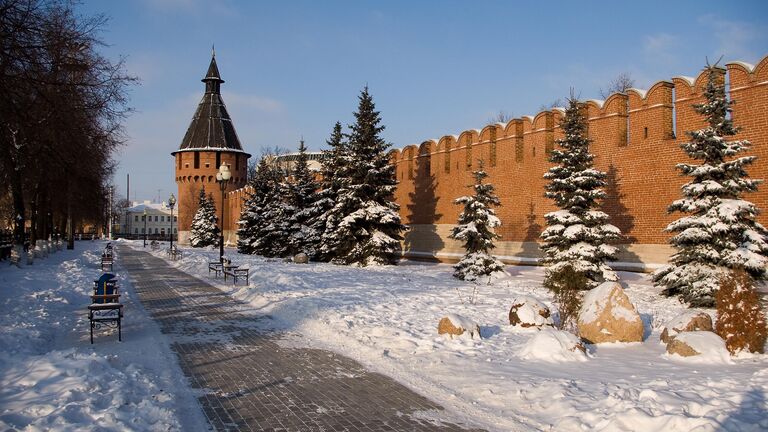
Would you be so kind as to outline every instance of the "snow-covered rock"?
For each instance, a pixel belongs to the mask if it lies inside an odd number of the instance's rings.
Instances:
[[[523,327],[533,327],[554,326],[548,307],[534,297],[526,296],[518,296],[513,301],[509,313],[509,321],[511,325]]]
[[[590,343],[619,342],[639,342],[643,340],[644,327],[641,317],[619,284],[615,282],[605,282],[585,294],[577,322],[579,337]]]
[[[293,261],[294,263],[303,264],[307,264],[309,261],[307,254],[303,253],[298,253],[293,257]]]
[[[520,358],[528,360],[537,360],[549,362],[587,361],[587,357],[585,348],[578,337],[569,332],[551,329],[546,329],[537,333],[526,342],[519,354]]]
[[[455,314],[448,314],[441,319],[438,325],[438,334],[448,334],[452,339],[454,335],[460,336],[466,333],[472,338],[476,335],[481,338],[479,325],[471,319]]]
[[[664,328],[660,336],[660,340],[664,343],[668,343],[676,337],[680,332],[701,331],[713,331],[713,325],[711,316],[705,312],[695,311],[686,311],[675,317],[665,324]]]
[[[668,355],[675,355],[688,358],[693,356],[697,362],[708,363],[722,363],[731,364],[730,356],[725,344],[724,340],[714,333],[709,331],[692,331],[679,333],[667,346],[666,350]]]

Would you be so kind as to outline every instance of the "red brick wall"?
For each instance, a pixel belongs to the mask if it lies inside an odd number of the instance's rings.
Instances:
[[[400,206],[404,222],[411,224],[455,224],[460,210],[452,201],[462,195],[472,193],[468,186],[473,183],[470,170],[466,169],[467,138],[471,144],[473,170],[477,168],[477,158],[484,158],[490,182],[495,185],[503,206],[497,210],[503,224],[499,231],[504,241],[535,241],[545,222],[542,215],[554,209],[552,203],[543,196],[545,182],[543,175],[549,167],[546,152],[561,135],[559,124],[562,112],[557,109],[510,121],[505,125],[486,126],[482,131],[462,131],[459,136],[445,135],[437,143],[433,140],[391,152],[399,183],[395,197]],[[662,230],[678,216],[666,214],[668,205],[680,196],[680,186],[686,181],[675,169],[675,164],[689,160],[678,145],[688,139],[684,131],[701,128],[705,123],[690,105],[701,102],[707,74],[702,71],[692,84],[684,76],[656,83],[646,92],[630,90],[627,95],[614,94],[601,104],[595,101],[587,101],[588,131],[597,168],[609,173],[608,198],[603,207],[627,237],[627,243],[665,244],[669,236]],[[728,64],[723,77],[728,78],[731,96],[735,100],[733,118],[742,131],[737,138],[750,140],[753,146],[748,153],[759,157],[749,170],[750,177],[768,180],[768,56],[751,71],[737,63]],[[745,197],[764,211],[758,221],[768,226],[768,185],[763,185],[758,192]],[[496,164],[490,164],[491,128],[495,129]],[[450,170],[446,172],[446,157],[450,158]],[[522,145],[522,161],[518,157],[518,147]],[[673,117],[677,118],[673,136]]]
[[[216,174],[218,170],[216,163],[216,151],[182,151],[174,154],[176,181],[178,188],[177,205],[179,217],[179,231],[189,231],[192,219],[198,207],[199,190],[204,187],[207,194],[212,194],[219,217],[221,210],[221,191],[219,185],[216,181]],[[220,156],[220,163],[228,164],[232,175],[227,187],[228,192],[245,186],[247,178],[247,156],[243,153],[221,151]],[[233,222],[231,215],[225,215],[225,230],[230,230]],[[194,157],[195,153],[199,154],[199,168],[194,168]],[[186,236],[180,235],[180,242],[186,240]]]

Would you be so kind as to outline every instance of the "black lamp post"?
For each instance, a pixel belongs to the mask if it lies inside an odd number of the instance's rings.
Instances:
[[[228,182],[231,176],[231,173],[228,166],[226,164],[222,163],[216,176],[216,181],[219,182],[221,191],[221,209],[220,232],[220,263],[223,264],[224,246],[224,212],[225,204],[224,206],[225,190]]]
[[[172,194],[171,194],[168,200],[168,205],[171,211],[171,217],[170,215],[171,220],[170,233],[170,249],[174,248],[173,247],[173,210],[176,203],[176,199],[174,195]]]
[[[146,247],[147,233],[147,212],[146,207],[143,212],[144,228],[144,238],[143,247]]]

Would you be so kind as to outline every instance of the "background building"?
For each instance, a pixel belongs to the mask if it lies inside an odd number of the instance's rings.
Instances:
[[[127,208],[122,214],[115,232],[118,237],[141,238],[146,234],[148,239],[157,239],[168,240],[171,229],[171,211],[166,202],[158,203],[152,203],[148,200],[141,203],[136,202],[132,202],[132,206]],[[174,210],[173,219],[173,231],[174,235],[178,235],[178,217]],[[144,211],[147,210],[146,231],[145,230]]]

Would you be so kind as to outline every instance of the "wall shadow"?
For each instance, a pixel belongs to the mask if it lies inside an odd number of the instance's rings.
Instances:
[[[627,196],[621,192],[621,178],[616,167],[612,163],[607,171],[605,191],[606,196],[601,205],[602,210],[610,216],[609,222],[618,228],[622,234],[622,238],[618,243],[621,245],[628,245],[638,242],[632,232],[635,225],[635,218],[624,204],[623,199]],[[618,259],[620,261],[635,263],[641,263],[639,256],[626,249],[624,249]]]
[[[532,200],[529,205],[529,210],[526,216],[526,225],[521,252],[520,252],[515,256],[519,258],[537,258],[541,256],[541,251],[538,243],[542,230],[542,226],[537,221],[535,205]]]
[[[409,194],[409,201],[407,205],[409,213],[406,223],[410,225],[419,225],[418,229],[407,230],[404,240],[404,253],[417,252],[434,255],[444,248],[445,244],[437,232],[436,223],[442,215],[437,213],[437,204],[439,199],[436,194],[436,178],[431,172],[431,157],[427,155],[416,159],[416,164],[413,176],[414,191]]]

